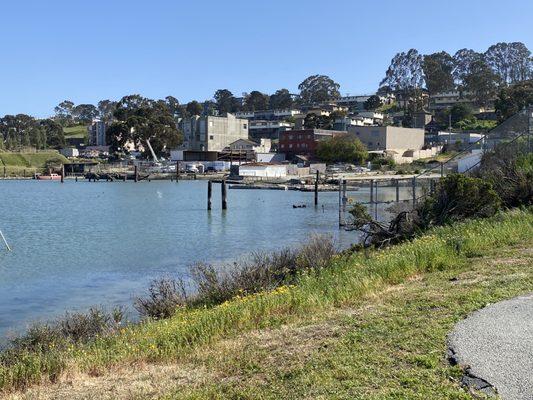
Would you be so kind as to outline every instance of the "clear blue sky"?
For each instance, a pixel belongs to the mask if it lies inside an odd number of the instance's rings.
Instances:
[[[483,51],[491,44],[501,41],[521,41],[533,50],[533,0],[442,0],[384,0],[380,1],[354,0],[262,0],[213,0],[195,1],[163,0],[6,0],[2,5],[0,28],[0,114],[26,113],[41,117],[52,114],[54,106],[66,98],[78,103],[95,103],[101,99],[117,99],[127,94],[138,93],[151,98],[161,98],[171,94],[183,102],[209,99],[217,88],[229,88],[236,96],[246,91],[258,90],[270,93],[284,86],[294,92],[303,79],[312,74],[327,74],[341,84],[341,93],[357,94],[374,91],[394,54],[413,47],[424,53],[445,50],[451,53],[465,47]]]

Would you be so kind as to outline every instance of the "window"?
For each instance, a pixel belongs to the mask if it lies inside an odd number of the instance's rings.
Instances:
[[[289,144],[289,148],[292,148],[294,146],[291,144]]]
[[[212,135],[210,135],[209,138],[210,140],[214,140],[214,136]]]
[[[243,129],[247,129],[247,124],[243,124]]]

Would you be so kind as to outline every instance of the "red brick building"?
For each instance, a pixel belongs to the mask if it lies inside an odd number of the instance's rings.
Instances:
[[[329,139],[334,136],[347,134],[347,131],[338,131],[318,129],[304,129],[300,130],[291,130],[280,132],[278,152],[286,154],[288,160],[297,155],[302,155],[311,159],[315,158],[315,153],[318,141]]]

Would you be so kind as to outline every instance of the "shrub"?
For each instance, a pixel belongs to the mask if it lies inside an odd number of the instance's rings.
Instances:
[[[497,193],[493,188],[491,183],[478,178],[473,178],[459,174],[453,174],[439,180],[435,193],[426,200],[417,211],[426,226],[442,225],[469,218],[484,218],[492,216],[500,209],[501,201]]]
[[[188,299],[183,280],[178,280],[168,277],[164,277],[152,281],[148,289],[148,295],[145,297],[137,297],[134,301],[134,307],[142,317],[148,317],[158,319],[168,318],[175,314],[177,309],[186,305]]]
[[[246,295],[274,289],[283,285],[295,283],[300,273],[307,271],[317,271],[327,267],[333,256],[337,254],[337,250],[331,238],[320,236],[312,236],[308,242],[297,249],[286,248],[275,252],[255,252],[248,257],[229,265],[218,267],[209,264],[201,263],[193,265],[190,269],[190,274],[196,290],[193,294],[188,294],[181,280],[166,278],[153,281],[149,288],[147,297],[140,297],[135,300],[135,307],[142,317],[148,317],[156,319],[167,318],[175,314],[178,309],[185,307],[212,306],[220,304],[237,296]]]
[[[486,180],[491,183],[506,207],[528,206],[533,204],[533,153],[528,153],[527,144],[524,139],[511,143],[503,143],[497,146],[493,151],[485,153],[481,160],[480,166],[474,173],[475,176]]]
[[[366,234],[363,243],[367,245],[373,245],[378,247],[398,243],[404,240],[410,239],[421,232],[434,226],[438,226],[471,218],[485,218],[493,215],[500,209],[501,201],[498,195],[492,187],[491,183],[481,179],[468,177],[460,174],[452,174],[440,180],[434,193],[412,210],[400,212],[388,225],[374,220],[363,205],[357,203],[349,212],[354,218],[350,226]]]
[[[117,331],[118,327],[122,325],[124,318],[124,311],[121,307],[115,308],[110,312],[106,312],[102,307],[92,307],[86,313],[76,312],[67,313],[62,317],[54,321],[42,323],[36,323],[30,326],[28,330],[22,335],[11,340],[6,350],[0,354],[0,365],[10,365],[17,362],[22,355],[29,353],[44,353],[54,350],[60,350],[72,343],[87,343],[93,340],[97,337],[107,335]]]

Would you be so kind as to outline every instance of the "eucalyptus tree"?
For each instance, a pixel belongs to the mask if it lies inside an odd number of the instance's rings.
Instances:
[[[423,62],[422,66],[427,90],[431,94],[453,90],[455,86],[452,73],[454,68],[454,61],[452,56],[444,51],[423,56]]]
[[[300,97],[303,104],[311,104],[323,102],[331,100],[337,100],[340,96],[340,85],[326,75],[312,75],[305,79],[298,87],[300,91]]]

